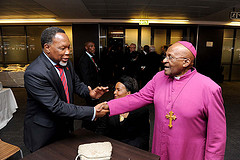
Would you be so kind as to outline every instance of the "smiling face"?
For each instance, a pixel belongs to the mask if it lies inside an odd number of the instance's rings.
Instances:
[[[116,86],[115,84],[114,98],[116,99],[124,97],[127,95],[131,94],[131,93],[129,90],[128,92],[124,84],[120,82],[117,82]]]
[[[163,61],[165,68],[164,67],[165,75],[167,75],[172,77],[176,76],[176,77],[180,76],[184,74],[188,71],[188,69],[192,67],[193,63],[192,63],[194,58],[193,57],[192,53],[189,50],[179,43],[176,43],[169,47],[166,53],[166,57]]]
[[[45,43],[44,46],[44,51],[50,59],[56,63],[60,63],[58,62],[62,61],[62,63],[67,63],[68,59],[69,59],[70,49],[70,43],[69,39],[65,33],[57,33],[50,44]]]
[[[88,42],[90,43],[87,43],[85,47],[86,51],[92,55],[96,54],[95,53],[95,44],[92,42]]]

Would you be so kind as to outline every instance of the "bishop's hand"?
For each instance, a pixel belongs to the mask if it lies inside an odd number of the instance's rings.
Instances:
[[[96,113],[95,117],[95,121],[98,117],[102,117],[106,115],[109,111],[110,110],[106,109],[105,104],[107,104],[107,102],[101,102],[103,103],[99,103],[99,104],[95,106]]]
[[[103,102],[104,103],[100,103],[102,104],[101,107],[101,108],[105,110],[109,110],[109,107],[107,102]]]

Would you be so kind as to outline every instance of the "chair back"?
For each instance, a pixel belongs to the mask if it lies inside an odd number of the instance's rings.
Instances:
[[[21,158],[23,158],[22,152],[20,148],[19,147],[5,142],[0,139],[0,160],[4,160],[10,157],[16,153],[16,152],[20,151],[21,155]]]

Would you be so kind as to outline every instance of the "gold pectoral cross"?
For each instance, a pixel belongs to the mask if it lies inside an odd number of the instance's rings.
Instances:
[[[171,111],[170,110],[169,114],[166,115],[166,118],[169,119],[169,126],[168,124],[169,128],[172,128],[173,124],[172,126],[172,120],[175,120],[177,117],[174,115],[172,114],[175,114]]]

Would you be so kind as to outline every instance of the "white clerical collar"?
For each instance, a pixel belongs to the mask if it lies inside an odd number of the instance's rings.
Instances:
[[[183,76],[189,72],[190,72],[194,71],[194,68],[191,68],[191,69],[187,71],[184,75],[181,75]],[[182,77],[181,76],[175,76],[173,77],[178,80]]]
[[[182,77],[181,76],[175,77],[177,76],[173,77],[178,80]]]
[[[47,54],[43,52],[43,53],[47,58],[53,65],[54,66],[58,64],[54,62],[46,55]]]

